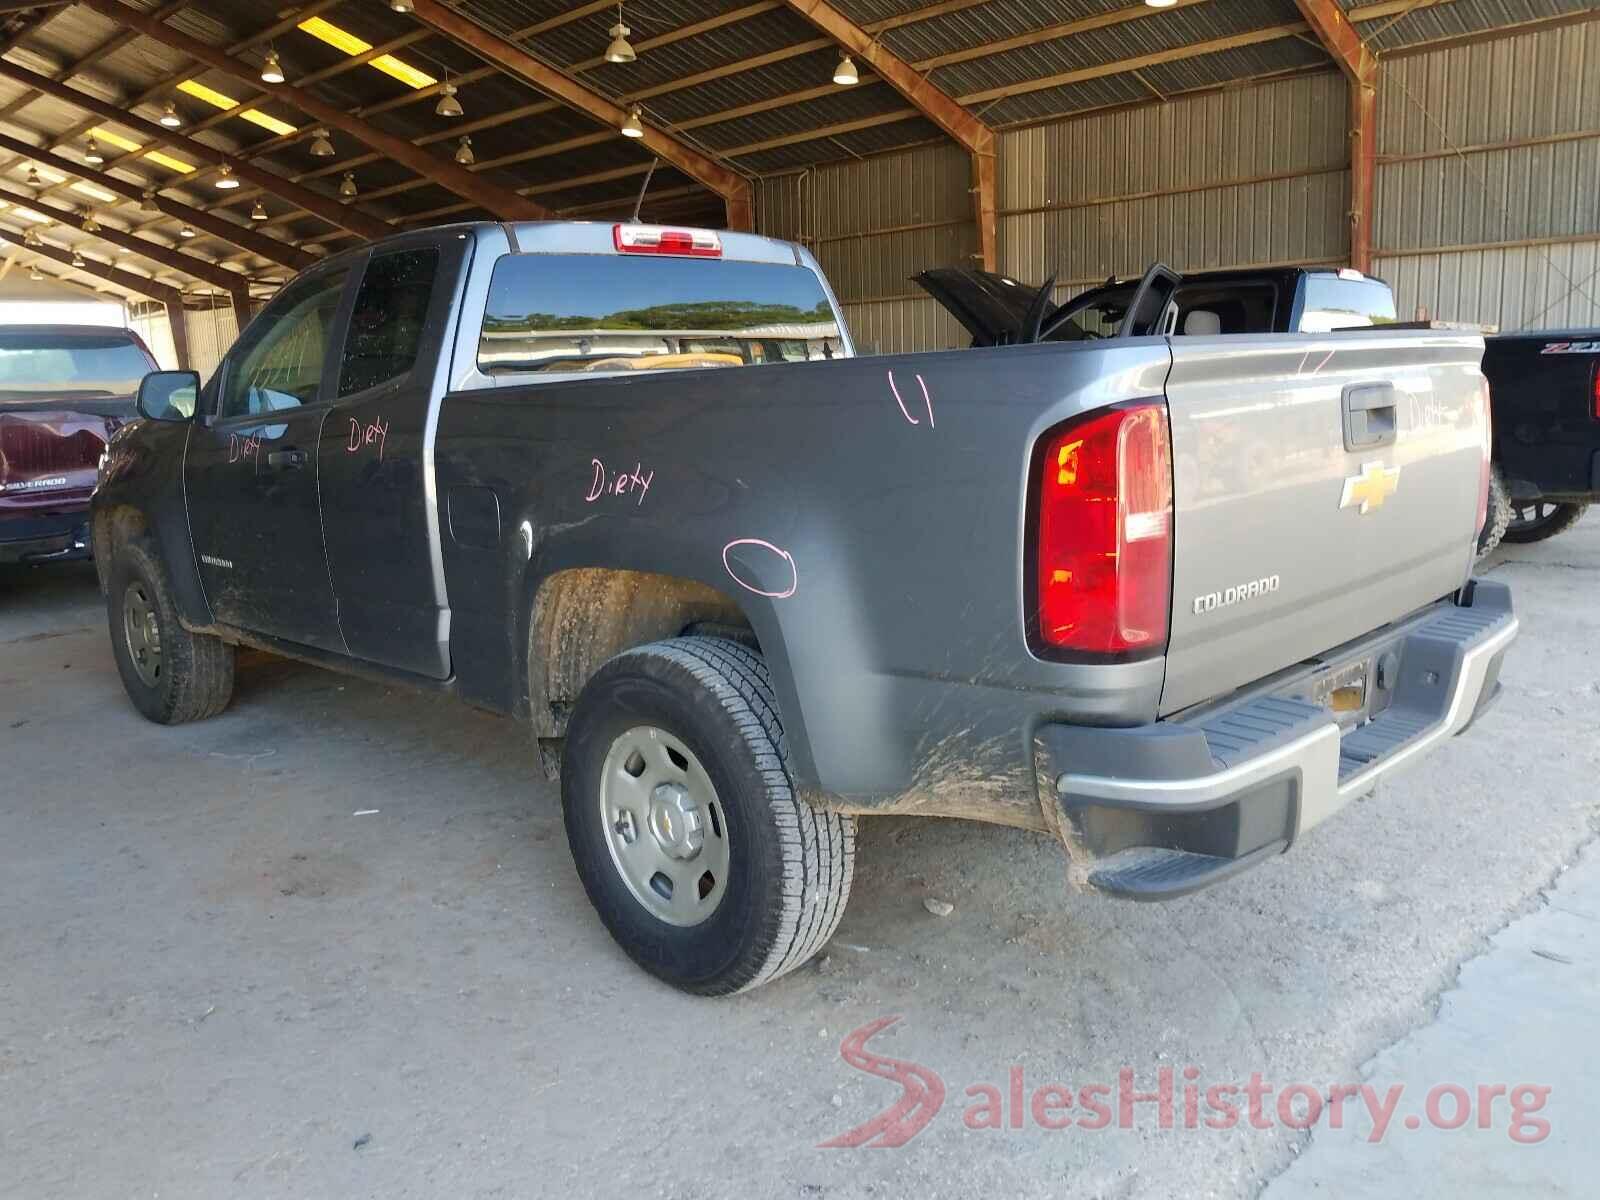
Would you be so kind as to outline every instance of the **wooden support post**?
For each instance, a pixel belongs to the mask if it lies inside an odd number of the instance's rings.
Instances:
[[[187,328],[185,310],[181,300],[167,300],[165,305],[178,366],[182,370],[191,369],[192,361]]]

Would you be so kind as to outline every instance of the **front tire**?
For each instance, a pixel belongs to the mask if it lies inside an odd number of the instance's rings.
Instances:
[[[1506,542],[1527,544],[1545,540],[1568,530],[1581,519],[1588,507],[1588,503],[1558,503],[1546,501],[1513,501],[1511,517],[1504,536]]]
[[[758,655],[733,641],[691,636],[632,649],[607,662],[584,687],[568,726],[562,766],[562,798],[567,836],[581,880],[601,920],[625,952],[641,967],[681,990],[700,995],[726,995],[761,985],[808,961],[833,934],[848,899],[854,862],[854,819],[817,810],[796,795],[767,667]]]
[[[216,638],[187,631],[181,626],[164,565],[146,542],[134,540],[119,548],[108,573],[107,600],[111,639],[115,660],[128,696],[143,716],[158,724],[177,724],[209,718],[222,712],[230,701],[234,682],[235,648]]]

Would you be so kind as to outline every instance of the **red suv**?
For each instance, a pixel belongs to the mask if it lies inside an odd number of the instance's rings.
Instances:
[[[97,466],[110,436],[121,424],[136,417],[135,398],[142,376],[159,368],[143,341],[130,330],[110,327],[54,325],[0,325],[0,564],[49,562],[89,556],[88,505],[96,483]]]

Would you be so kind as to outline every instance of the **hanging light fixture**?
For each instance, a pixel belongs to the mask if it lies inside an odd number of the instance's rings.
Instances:
[[[832,78],[834,83],[843,86],[850,86],[859,83],[859,73],[849,53],[842,52]]]
[[[42,241],[41,237],[37,229],[31,228],[24,233],[24,241],[25,245],[36,247],[41,245]]]
[[[389,0],[389,8],[394,12],[402,14],[408,14],[414,12],[414,7],[411,0]]]
[[[463,108],[456,98],[458,93],[456,85],[447,81],[443,88],[435,111],[438,116],[449,118],[458,118],[463,116]]]
[[[81,268],[85,266],[85,262],[80,253],[75,251],[71,261],[71,266],[75,268]]]
[[[175,102],[169,100],[166,104],[163,113],[159,119],[161,125],[168,128],[180,128],[184,122],[176,110]]]
[[[41,282],[46,278],[36,264],[30,270],[29,277],[32,282]]]
[[[346,200],[353,200],[358,194],[358,190],[353,173],[347,170],[342,177],[338,191],[340,197]]]
[[[258,222],[267,220],[269,215],[264,207],[263,203],[258,198],[255,202],[250,215],[252,221]]]
[[[140,210],[147,213],[155,213],[161,211],[156,202],[156,193],[152,190],[147,190],[143,192]]]
[[[472,138],[468,135],[463,135],[459,140],[458,148],[454,156],[455,162],[464,166],[473,165],[476,161],[474,152],[472,148]]]
[[[96,138],[91,134],[87,142],[84,157],[84,161],[90,164],[97,165],[102,164],[105,160],[103,155],[100,151]]]
[[[262,67],[260,77],[263,82],[270,84],[279,84],[284,83],[286,78],[283,71],[280,59],[275,49],[269,49]]]
[[[81,224],[81,228],[87,233],[98,233],[101,227],[92,210],[85,212]]]
[[[629,63],[636,60],[636,52],[627,39],[632,31],[624,22],[622,4],[618,3],[618,20],[608,31],[611,40],[604,54],[605,61],[613,63]]]
[[[319,128],[315,131],[310,153],[316,157],[331,157],[335,155],[335,149],[330,140],[329,131],[325,128]]]
[[[640,106],[635,104],[630,109],[620,129],[623,136],[631,138],[641,138],[645,135],[642,123],[642,112]]]
[[[224,163],[219,169],[219,173],[214,186],[220,190],[233,190],[239,188],[241,182],[233,175],[233,166]]]
[[[29,186],[36,187],[42,186],[42,181],[37,169],[36,165],[30,163],[26,177],[26,181]]]
[[[179,231],[180,238],[187,240],[193,239],[197,236],[195,230],[185,224]]]

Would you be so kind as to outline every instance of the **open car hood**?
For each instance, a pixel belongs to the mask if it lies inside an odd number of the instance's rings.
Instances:
[[[989,346],[1013,343],[1018,340],[1030,305],[1037,295],[1037,287],[991,272],[967,268],[937,268],[920,273],[912,278],[959,321],[973,336],[975,346]],[[1052,306],[1046,310],[1046,317],[1056,309]]]

